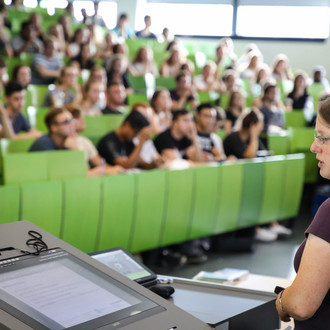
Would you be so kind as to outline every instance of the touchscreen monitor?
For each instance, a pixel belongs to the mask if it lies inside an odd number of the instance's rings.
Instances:
[[[130,253],[122,248],[116,248],[92,253],[91,254],[92,257],[101,262],[120,273],[137,282],[141,284],[146,286],[156,284],[156,280],[157,276],[154,272],[141,263],[136,260]]]
[[[91,329],[106,325],[111,324],[113,329],[118,328],[142,318],[166,310],[146,297],[82,260],[59,248],[55,248],[41,253],[39,256],[27,255],[0,261],[0,307],[7,312],[35,329]]]

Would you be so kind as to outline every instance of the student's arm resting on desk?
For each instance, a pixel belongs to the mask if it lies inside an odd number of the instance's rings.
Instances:
[[[330,263],[328,262],[330,259],[330,244],[326,241],[314,235],[309,234],[306,243],[297,275],[292,285],[285,289],[281,298],[282,307],[279,302],[279,295],[276,301],[276,306],[280,319],[284,321],[288,321],[288,317],[292,317],[297,320],[305,320],[311,318],[320,306],[330,287]]]

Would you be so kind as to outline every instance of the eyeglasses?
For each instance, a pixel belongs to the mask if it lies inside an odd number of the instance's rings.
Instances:
[[[55,122],[55,124],[60,126],[61,125],[65,125],[74,124],[75,120],[75,119],[68,119],[62,122]]]
[[[330,138],[325,138],[321,136],[318,136],[315,132],[313,135],[315,140],[316,138],[320,144],[320,145],[324,145],[326,141],[330,140]]]

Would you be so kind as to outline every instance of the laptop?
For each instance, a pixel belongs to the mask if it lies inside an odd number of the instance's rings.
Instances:
[[[124,275],[130,279],[135,281],[145,287],[148,288],[157,284],[157,276],[154,272],[137,260],[134,256],[124,249],[120,247],[118,247],[88,254],[95,259],[106,265],[112,269]]]

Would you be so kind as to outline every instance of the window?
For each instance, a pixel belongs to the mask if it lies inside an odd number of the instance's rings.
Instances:
[[[165,26],[174,34],[191,36],[189,35],[202,36],[228,36],[232,34],[233,6],[229,4],[219,4],[220,1],[215,1],[212,3],[191,3],[175,3],[169,1],[165,2],[148,2],[146,8],[146,14],[150,15],[152,19],[152,29],[155,34],[160,34]],[[136,30],[141,30],[144,26],[143,17],[136,20],[137,23],[135,27]]]
[[[256,37],[279,38],[297,38],[326,39],[329,35],[329,11],[328,7],[316,6],[261,6],[249,5],[247,6],[238,6],[237,13],[237,18],[236,35],[244,37]]]
[[[219,37],[223,36],[260,38],[315,39],[325,39],[329,37],[330,14],[328,0],[214,0],[143,0],[145,5],[137,7],[135,29],[140,30],[144,27],[143,16],[147,14],[152,17],[152,31],[159,35],[164,27],[168,27],[172,34],[190,36],[206,36]]]

